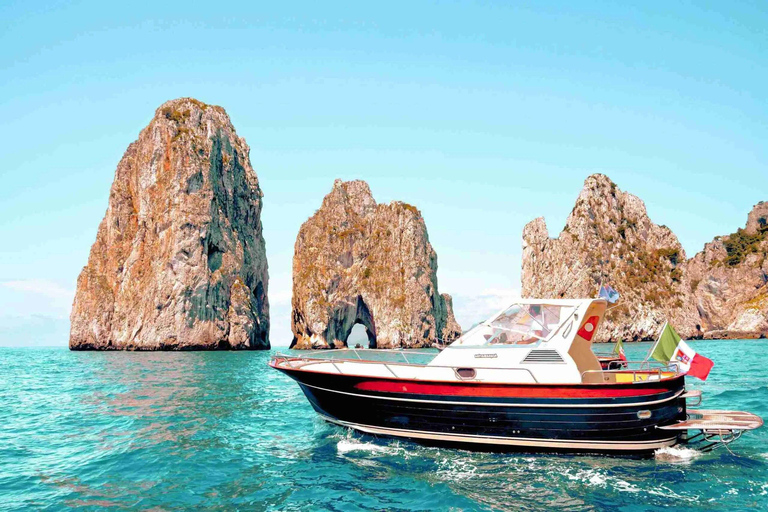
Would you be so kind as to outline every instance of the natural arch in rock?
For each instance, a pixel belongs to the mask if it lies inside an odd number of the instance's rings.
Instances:
[[[348,347],[348,336],[356,324],[362,324],[367,330],[368,346],[378,348],[406,348],[430,346],[439,339],[453,340],[462,333],[453,316],[449,296],[439,294],[437,284],[437,256],[429,241],[424,219],[416,207],[396,201],[388,204],[376,204],[365,181],[343,182],[337,179],[330,194],[326,196],[320,209],[302,225],[296,240],[293,264],[292,328],[295,348]]]
[[[355,325],[362,325],[365,329],[367,335],[369,348],[376,348],[376,332],[374,319],[362,296],[358,296],[355,301],[351,301],[344,307],[336,310],[336,314],[332,315],[326,332],[326,340],[333,340],[334,345],[348,346],[347,341]]]
[[[351,348],[375,348],[376,344],[375,339],[368,330],[362,323],[359,322],[354,324],[349,336],[346,341],[346,345]]]

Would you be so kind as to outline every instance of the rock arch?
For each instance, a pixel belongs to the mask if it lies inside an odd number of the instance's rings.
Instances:
[[[376,326],[373,315],[362,296],[358,295],[356,299],[346,301],[341,305],[335,308],[329,317],[328,324],[322,333],[305,332],[302,336],[295,336],[290,348],[308,348],[300,341],[308,339],[312,340],[322,337],[324,345],[339,348],[348,346],[347,341],[355,325],[361,324],[365,329],[368,339],[368,348],[377,348]],[[302,321],[301,316],[294,313],[294,324]]]
[[[339,325],[338,336],[334,337],[332,336],[325,338],[337,340],[347,346],[347,341],[355,325],[362,325],[365,329],[368,340],[368,348],[377,348],[376,337],[376,329],[374,319],[362,296],[358,296],[354,310],[354,314],[346,316],[342,325]],[[329,330],[333,327],[330,325]]]
[[[437,256],[429,241],[425,223],[418,208],[398,201],[387,204],[376,204],[365,181],[344,182],[337,180],[318,211],[302,225],[296,240],[293,265],[292,327],[294,337],[292,348],[344,347],[355,324],[362,324],[366,328],[370,348],[406,348],[430,346],[440,339],[450,341],[462,333],[453,316],[450,298],[439,294],[437,283]]]

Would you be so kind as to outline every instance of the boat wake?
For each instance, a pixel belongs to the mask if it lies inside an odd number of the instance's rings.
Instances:
[[[699,457],[704,454],[697,450],[691,448],[680,446],[673,446],[671,447],[664,447],[659,449],[654,452],[655,459],[658,461],[674,463],[686,463],[690,462],[694,459]]]
[[[352,452],[365,452],[375,454],[395,455],[401,449],[396,446],[381,445],[373,442],[365,442],[352,438],[344,438],[337,442],[337,450],[339,454],[346,454]]]

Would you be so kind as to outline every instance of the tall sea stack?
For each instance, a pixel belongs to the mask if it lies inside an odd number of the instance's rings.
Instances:
[[[292,327],[294,335],[292,348],[310,348],[344,346],[355,323],[365,325],[370,348],[405,348],[429,346],[438,341],[452,341],[462,333],[454,318],[450,296],[439,294],[437,284],[437,256],[429,241],[425,222],[417,208],[405,203],[395,201],[389,204],[377,204],[366,182],[336,180],[332,190],[324,199],[321,208],[301,226],[295,245],[293,269]]]
[[[523,233],[522,290],[524,296],[546,298],[574,298],[595,296],[601,284],[609,284],[621,292],[621,299],[617,307],[610,309],[598,334],[600,340],[631,340],[656,339],[664,322],[669,321],[684,337],[758,337],[768,335],[768,203],[758,203],[749,214],[746,227],[728,235],[717,237],[692,259],[687,259],[680,242],[668,227],[654,224],[648,217],[644,203],[636,196],[620,190],[607,176],[596,174],[588,177],[563,230],[557,238],[550,238],[543,218],[535,219],[525,226]]]
[[[258,180],[249,160],[249,146],[236,133],[225,110],[187,97],[163,103],[136,142],[131,144],[118,165],[110,193],[107,212],[100,225],[87,264],[79,276],[71,317],[70,348],[74,350],[120,350],[269,349],[268,269],[261,221],[262,195]]]

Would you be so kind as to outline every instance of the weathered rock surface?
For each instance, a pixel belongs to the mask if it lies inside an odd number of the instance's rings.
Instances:
[[[353,326],[358,322],[366,326],[370,347],[385,348],[430,346],[438,340],[451,341],[460,335],[461,329],[454,319],[450,295],[439,295],[437,284],[437,256],[429,241],[426,227],[420,212],[413,206],[400,202],[377,205],[365,181],[335,181],[332,191],[324,198],[321,208],[301,226],[295,245],[293,267],[292,328],[294,335],[293,348],[344,346]]]
[[[619,190],[607,176],[597,174],[588,177],[563,230],[557,238],[550,238],[543,218],[534,219],[523,230],[522,292],[525,297],[570,298],[595,296],[601,283],[609,284],[621,292],[620,304],[608,313],[598,336],[601,341],[655,339],[667,318],[684,337],[758,337],[768,332],[768,203],[758,203],[750,214],[746,228],[731,235],[717,238],[688,261],[678,240],[667,227],[654,224],[649,218],[643,202],[635,196]]]
[[[682,265],[685,261],[685,252],[676,237],[667,227],[654,224],[648,216],[643,202],[635,196],[620,190],[607,176],[598,174],[588,177],[562,232],[558,238],[550,238],[543,218],[535,219],[523,229],[522,296],[546,298],[572,298],[596,296],[600,283],[610,284],[622,293],[620,306],[610,311],[600,329],[600,337],[604,339],[640,340],[655,336],[667,318],[685,335],[695,334],[698,314],[693,304],[685,300]]]
[[[130,145],[117,168],[110,193],[108,209],[100,225],[87,265],[79,276],[71,317],[70,349],[180,350],[185,349],[269,349],[268,269],[261,223],[262,194],[258,180],[249,160],[249,146],[237,135],[224,109],[187,98],[164,103],[136,141]]]
[[[757,204],[749,214],[746,228],[738,230],[733,234],[716,238],[708,244],[686,264],[686,275],[692,295],[701,317],[701,324],[706,337],[755,337],[768,333],[768,203],[761,202]]]

